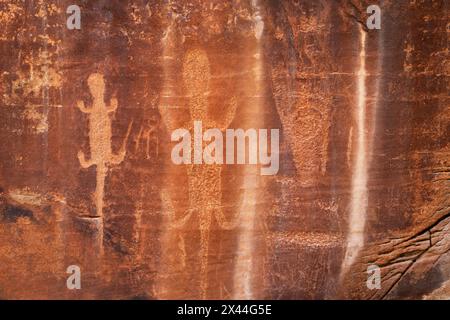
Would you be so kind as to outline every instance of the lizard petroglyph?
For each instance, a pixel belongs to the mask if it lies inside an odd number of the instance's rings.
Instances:
[[[129,124],[126,135],[123,141],[121,148],[117,154],[112,153],[111,141],[112,135],[110,113],[117,111],[118,103],[116,98],[112,98],[108,107],[104,103],[105,82],[102,74],[94,73],[89,76],[88,81],[88,86],[93,97],[93,103],[91,108],[86,108],[84,101],[77,101],[77,106],[81,112],[88,114],[89,122],[89,133],[90,159],[87,160],[85,154],[81,151],[78,152],[78,157],[81,167],[86,169],[94,165],[96,166],[96,189],[94,194],[96,209],[96,214],[89,217],[99,219],[101,235],[100,246],[102,249],[104,191],[105,185],[105,179],[108,171],[108,167],[122,163],[126,154],[126,144],[132,127],[133,121]]]

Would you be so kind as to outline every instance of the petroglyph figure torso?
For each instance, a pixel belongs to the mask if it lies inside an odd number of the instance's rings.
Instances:
[[[94,164],[98,166],[102,164],[105,165],[108,163],[114,164],[118,164],[123,161],[125,154],[125,150],[121,150],[117,156],[112,154],[111,145],[111,121],[108,114],[116,111],[118,103],[116,98],[112,98],[111,101],[110,106],[105,106],[104,99],[105,86],[103,76],[99,74],[92,74],[88,80],[88,85],[93,96],[93,104],[91,108],[86,108],[81,100],[77,102],[78,108],[84,113],[89,114],[89,141],[91,157],[89,161],[86,161],[84,154],[80,151],[78,155],[79,156],[81,165],[86,168]]]
[[[82,112],[88,114],[89,118],[89,133],[90,159],[86,160],[85,154],[81,151],[77,152],[80,163],[84,169],[96,164],[97,174],[97,182],[95,195],[96,209],[96,216],[103,217],[103,205],[104,183],[108,168],[108,165],[119,165],[124,159],[126,152],[125,146],[131,129],[132,121],[130,124],[121,148],[117,155],[112,153],[111,142],[112,133],[111,128],[111,120],[108,115],[116,110],[118,105],[116,98],[111,99],[110,105],[106,106],[104,101],[105,85],[104,80],[102,75],[96,73],[89,76],[88,83],[89,88],[93,96],[93,104],[91,108],[86,108],[82,101],[78,101],[77,106]]]

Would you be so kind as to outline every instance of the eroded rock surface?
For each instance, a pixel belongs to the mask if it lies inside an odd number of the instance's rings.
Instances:
[[[366,25],[368,1],[276,1],[256,0],[234,1],[80,1],[81,29],[69,30],[66,25],[68,1],[1,0],[0,5],[0,80],[0,299],[89,299],[94,298],[159,299],[246,298],[265,299],[380,299],[409,298],[448,299],[450,271],[450,134],[448,34],[449,1],[381,1],[381,29],[368,30]],[[173,130],[184,128],[193,133],[195,120],[202,120],[203,130],[214,128],[224,134],[227,129],[280,129],[279,169],[276,175],[260,175],[260,165],[204,164],[175,165],[171,159]],[[69,290],[66,284],[70,264],[81,268],[82,290]],[[367,267],[374,265],[381,269],[381,288],[367,288]]]

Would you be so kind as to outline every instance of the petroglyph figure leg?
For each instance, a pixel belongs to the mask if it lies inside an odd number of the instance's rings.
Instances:
[[[216,219],[221,229],[227,230],[231,230],[235,229],[238,225],[240,221],[240,212],[239,212],[235,215],[231,221],[227,221],[222,209],[219,207],[214,211]]]
[[[175,211],[171,200],[168,194],[164,189],[161,193],[161,199],[164,204],[165,208],[164,213],[168,216],[169,220],[169,226],[174,229],[178,229],[186,225],[187,222],[190,218],[191,217],[194,210],[190,209],[185,214],[182,218],[176,218]]]

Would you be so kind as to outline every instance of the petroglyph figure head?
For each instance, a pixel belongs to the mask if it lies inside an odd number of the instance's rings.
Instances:
[[[183,72],[184,86],[186,91],[188,95],[193,96],[205,95],[209,91],[210,73],[210,69],[209,62],[206,52],[199,49],[195,49],[188,52],[185,57],[183,67]]]
[[[94,99],[94,101],[98,101],[103,102],[105,89],[105,84],[103,75],[98,73],[94,73],[89,76],[88,81],[88,85],[90,89],[92,95]],[[96,105],[96,103],[94,103],[94,108]]]
[[[189,106],[191,117],[193,119],[206,120],[207,110],[208,106],[205,99],[208,95],[210,80],[210,69],[208,57],[205,51],[199,49],[195,49],[188,52],[185,57],[183,67],[183,75],[184,85],[187,95],[189,95],[191,99]]]

